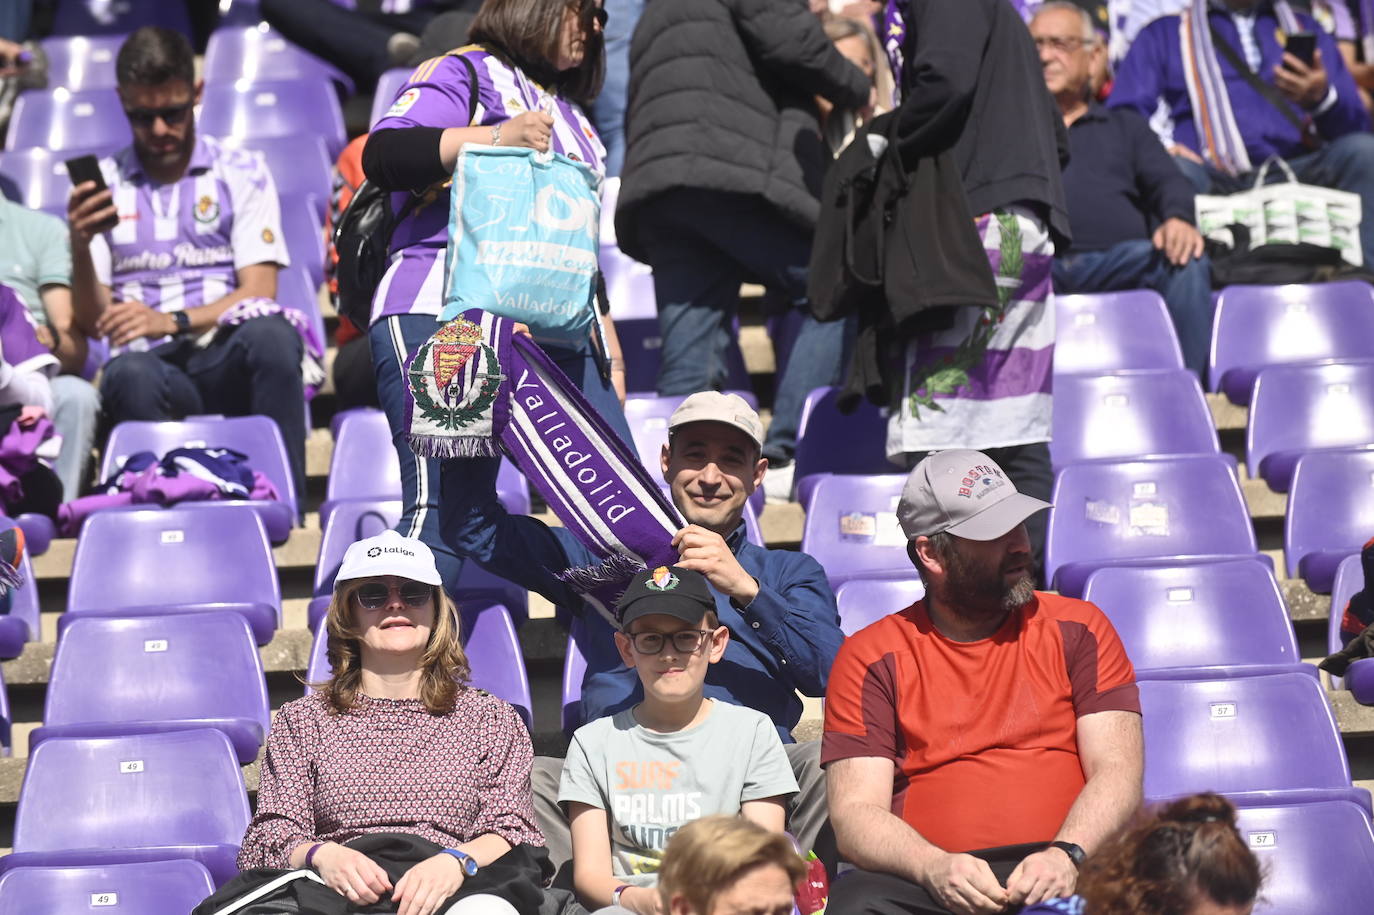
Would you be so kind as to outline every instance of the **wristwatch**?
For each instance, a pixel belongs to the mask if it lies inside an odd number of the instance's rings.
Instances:
[[[172,318],[176,326],[176,335],[183,335],[190,332],[190,322],[189,315],[183,310],[171,312]]]
[[[1048,846],[1062,850],[1070,857],[1076,868],[1081,868],[1086,858],[1086,853],[1082,847],[1074,843],[1063,841],[1052,841]]]
[[[473,877],[478,873],[479,865],[473,857],[462,851],[457,849],[443,849],[443,852],[452,856],[458,860],[462,866],[464,872],[467,877]]]

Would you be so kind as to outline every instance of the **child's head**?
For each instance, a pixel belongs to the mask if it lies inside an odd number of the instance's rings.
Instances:
[[[713,816],[696,820],[677,831],[666,848],[658,884],[665,912],[675,915],[791,915],[797,885],[805,876],[805,866],[787,837],[739,817]]]
[[[683,701],[701,693],[708,665],[719,660],[729,640],[728,630],[719,624],[713,595],[705,578],[700,573],[675,566],[662,566],[637,574],[616,606],[622,628],[615,637],[624,664],[636,669],[644,687],[646,700],[673,702]]]

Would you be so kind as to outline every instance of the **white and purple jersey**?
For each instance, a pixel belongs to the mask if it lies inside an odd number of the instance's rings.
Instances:
[[[449,194],[446,190],[430,195],[398,224],[393,236],[391,262],[373,300],[372,319],[401,314],[439,314],[443,308],[444,251],[448,240]],[[541,110],[553,116],[552,150],[587,164],[595,171],[603,174],[605,150],[589,120],[576,104],[552,93],[476,45],[460,50],[473,63],[478,81],[477,100],[471,125],[493,125],[530,110]],[[412,127],[467,127],[471,91],[467,66],[451,55],[423,62],[400,89],[386,115],[373,126],[373,131]],[[393,211],[399,213],[410,195],[404,192],[393,195]]]
[[[194,308],[220,300],[238,287],[237,269],[260,263],[290,264],[281,227],[278,197],[271,177],[259,153],[222,147],[214,138],[198,137],[185,176],[171,185],[158,185],[147,176],[132,146],[100,162],[119,214],[119,225],[92,240],[91,253],[98,280],[111,288],[113,302],[136,301],[165,312]],[[117,350],[146,350],[168,339],[135,341]]]
[[[26,305],[10,286],[0,285],[0,354],[3,358],[3,362],[18,372],[39,372],[49,377],[56,376],[60,364],[54,354],[37,339],[34,321]]]

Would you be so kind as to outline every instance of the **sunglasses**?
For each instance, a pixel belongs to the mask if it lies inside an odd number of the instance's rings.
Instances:
[[[666,644],[671,643],[675,651],[680,654],[691,654],[699,650],[705,640],[713,634],[713,630],[689,630],[676,631],[670,635],[654,632],[627,633],[636,651],[643,655],[656,655],[661,653]]]
[[[398,591],[401,601],[410,608],[421,608],[432,598],[433,590],[430,586],[416,582],[406,582],[397,589],[382,583],[370,583],[359,587],[355,593],[357,603],[364,609],[373,610],[381,608],[387,604],[392,594]]]
[[[181,105],[158,108],[145,108],[125,109],[126,116],[131,123],[140,127],[150,127],[160,118],[167,126],[177,126],[184,122],[191,112],[194,106],[194,102],[190,101]]]

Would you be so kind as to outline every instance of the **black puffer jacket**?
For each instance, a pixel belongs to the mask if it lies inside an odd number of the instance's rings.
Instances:
[[[820,134],[814,96],[823,96],[843,108],[856,108],[868,100],[868,79],[835,50],[803,0],[649,0],[632,40],[629,96],[626,120],[627,151],[616,217],[618,244],[630,257],[646,260],[635,230],[639,212],[658,195],[672,189],[685,188],[760,195],[788,219],[810,230],[818,216],[821,179],[830,155]]]

